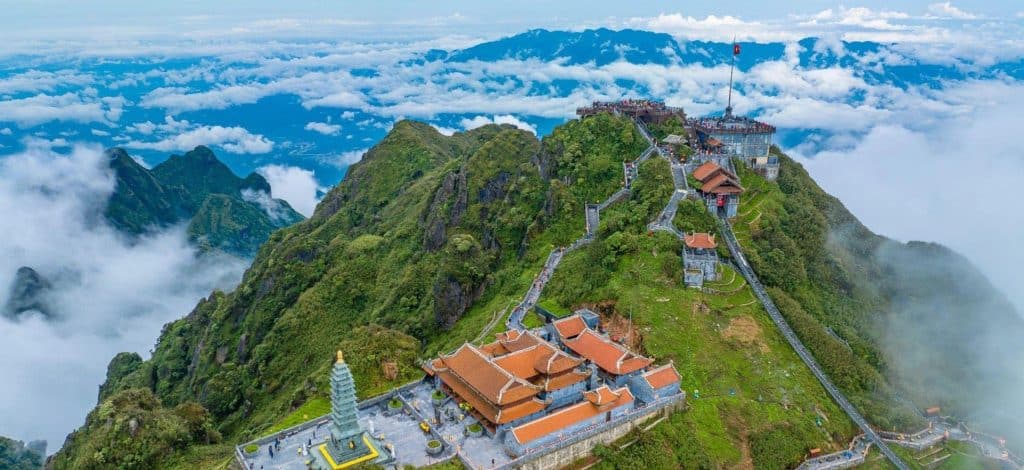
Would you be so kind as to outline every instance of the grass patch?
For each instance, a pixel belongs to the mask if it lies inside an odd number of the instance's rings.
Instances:
[[[309,400],[302,405],[273,426],[267,432],[268,434],[280,431],[330,413],[331,408],[331,404],[329,399],[321,397],[316,397]]]

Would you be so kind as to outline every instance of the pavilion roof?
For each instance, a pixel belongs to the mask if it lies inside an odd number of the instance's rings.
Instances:
[[[708,161],[698,167],[694,170],[692,174],[697,180],[702,181],[712,174],[715,171],[721,168],[718,164],[712,161]]]
[[[652,388],[657,389],[670,385],[673,383],[678,383],[682,378],[672,363],[671,362],[651,370],[644,373],[642,377]]]
[[[594,404],[591,400],[583,401],[527,423],[523,424],[512,429],[513,436],[518,443],[525,444],[599,415],[604,412],[630,403],[635,399],[626,386],[612,392],[605,384],[600,388],[589,393],[599,395],[602,399],[615,397],[600,406]]]
[[[581,315],[575,314],[566,318],[560,319],[553,322],[554,327],[562,338],[571,338],[576,336],[582,332],[587,326]]]
[[[442,355],[440,359],[443,365],[438,371],[443,370],[452,373],[442,375],[442,379],[454,377],[477,392],[481,397],[492,403],[500,405],[515,402],[535,395],[539,392],[540,388],[517,376],[496,364],[491,358],[472,345],[467,343],[450,355]]]
[[[717,247],[717,244],[713,235],[706,233],[694,233],[685,235],[684,242],[687,247],[701,249],[713,249]]]
[[[732,178],[725,172],[706,180],[700,190],[705,193],[722,194],[735,194],[742,193],[744,190],[738,181]]]
[[[608,373],[615,375],[624,375],[641,369],[650,365],[653,361],[648,358],[635,354],[588,328],[575,338],[564,341],[565,345],[585,359],[589,360]]]

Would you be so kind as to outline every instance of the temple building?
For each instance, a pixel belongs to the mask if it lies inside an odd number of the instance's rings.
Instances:
[[[709,211],[719,216],[730,218],[737,216],[739,201],[739,196],[744,190],[740,184],[739,179],[734,173],[714,162],[708,161],[695,169],[692,174],[701,184],[698,190],[705,202]]]
[[[585,328],[574,336],[562,338],[562,342],[568,349],[592,363],[597,369],[598,375],[605,383],[612,384],[617,387],[627,384],[630,377],[637,375],[653,362],[653,360],[634,353],[619,344],[589,328]]]
[[[735,117],[730,112],[724,117],[694,119],[689,122],[697,136],[700,147],[706,148],[713,153],[719,153],[738,158],[766,179],[773,180],[778,176],[779,166],[778,157],[771,155],[770,150],[775,128],[768,124],[745,117]]]
[[[647,403],[679,393],[681,376],[671,362],[659,367],[649,370],[641,375],[631,379],[630,388],[638,399]]]
[[[441,356],[423,367],[437,385],[461,402],[471,406],[471,413],[491,433],[501,432],[517,424],[539,416],[549,406],[560,406],[577,401],[586,387],[592,371],[584,365],[583,360],[570,356],[530,331],[510,330],[498,335],[496,341],[478,347],[467,343],[451,354]]]
[[[494,438],[502,442],[509,455],[518,456],[560,443],[576,434],[621,418],[628,420],[634,410],[680,398],[680,376],[672,364],[651,368],[653,360],[633,352],[596,331],[601,321],[596,313],[582,309],[570,316],[551,320],[546,326],[532,330],[510,330],[497,334],[495,341],[477,346],[468,343],[423,365],[427,374],[426,381],[447,394]]]
[[[346,468],[363,463],[369,463],[377,460],[380,454],[373,439],[361,429],[358,420],[358,414],[354,381],[341,351],[338,351],[331,375],[331,408],[328,439],[318,447],[318,452],[313,453],[320,468],[335,470]]]
[[[604,385],[583,394],[584,400],[578,403],[553,412],[543,417],[515,427],[505,434],[505,443],[510,452],[515,455],[521,455],[542,446],[560,441],[589,426],[610,421],[623,415],[632,410],[635,405],[633,393],[626,386],[614,390]]]
[[[716,250],[717,244],[713,235],[706,233],[693,233],[684,235],[684,246],[682,255],[684,272],[684,285],[691,287],[702,287],[704,282],[718,279],[718,258]]]

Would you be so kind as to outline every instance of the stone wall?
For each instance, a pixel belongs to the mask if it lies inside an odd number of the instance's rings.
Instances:
[[[685,395],[681,393],[677,399],[671,401],[664,406],[653,407],[649,412],[629,416],[629,419],[616,423],[594,434],[590,435],[552,451],[533,456],[524,457],[512,462],[507,466],[502,468],[528,470],[551,470],[563,468],[579,460],[591,456],[594,446],[599,444],[608,445],[624,436],[651,418],[662,416],[667,416],[674,411],[685,407]]]

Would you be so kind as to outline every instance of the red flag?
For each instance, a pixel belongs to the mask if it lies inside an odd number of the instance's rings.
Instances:
[[[739,55],[740,53],[740,46],[738,43],[734,43],[733,52],[734,55]]]

